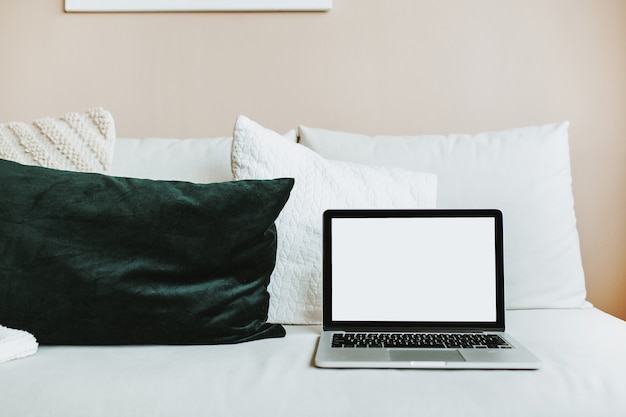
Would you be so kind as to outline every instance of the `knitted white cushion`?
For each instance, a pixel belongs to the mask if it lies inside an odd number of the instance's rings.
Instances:
[[[232,168],[235,179],[294,177],[295,183],[290,198],[276,221],[278,235],[277,260],[268,289],[270,294],[269,322],[289,324],[312,324],[321,322],[322,286],[322,213],[327,209],[366,208],[433,208],[436,200],[437,180],[435,175],[396,168],[373,167],[345,162],[327,160],[304,146],[284,140],[279,134],[267,129],[240,115],[235,126],[232,151]]]
[[[57,118],[42,118],[31,123],[15,122],[0,125],[0,158],[28,165],[35,165],[57,169],[88,172],[97,172],[106,173],[110,167],[115,141],[115,131],[113,118],[109,112],[101,108],[87,110],[85,113],[69,113]]]

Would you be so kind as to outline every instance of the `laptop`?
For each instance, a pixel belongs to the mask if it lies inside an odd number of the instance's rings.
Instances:
[[[540,360],[505,332],[505,314],[502,212],[494,209],[436,210],[329,210],[323,213],[323,329],[315,356],[315,365],[319,367],[339,368],[534,369],[540,368]]]

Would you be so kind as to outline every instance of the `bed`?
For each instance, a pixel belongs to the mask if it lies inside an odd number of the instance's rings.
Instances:
[[[431,415],[446,416],[626,416],[626,322],[597,309],[585,300],[584,278],[575,225],[567,143],[567,123],[475,135],[375,137],[305,127],[280,135],[245,118],[237,119],[233,137],[193,139],[167,138],[115,138],[109,160],[100,158],[108,175],[203,183],[285,177],[295,178],[295,187],[276,223],[278,234],[276,264],[269,287],[268,320],[284,328],[286,334],[235,344],[40,344],[36,354],[0,364],[0,414],[8,416],[310,416]],[[541,368],[533,371],[352,370],[319,369],[312,365],[320,328],[319,235],[314,221],[318,211],[328,204],[336,208],[375,204],[402,207],[416,201],[441,207],[500,207],[505,213],[507,276],[507,331],[542,360]],[[436,202],[423,177],[414,174],[419,171],[437,175]],[[402,184],[390,200],[376,191]],[[363,186],[373,189],[363,201]],[[110,130],[99,128],[105,137],[112,138]]]

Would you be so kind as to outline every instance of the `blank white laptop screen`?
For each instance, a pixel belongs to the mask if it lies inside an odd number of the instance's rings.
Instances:
[[[387,218],[332,218],[332,321],[492,322],[496,321],[496,282],[495,219],[488,217],[391,217]]]

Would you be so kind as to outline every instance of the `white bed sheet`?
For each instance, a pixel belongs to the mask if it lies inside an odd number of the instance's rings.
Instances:
[[[213,346],[41,347],[36,355],[0,365],[0,415],[5,416],[277,416],[410,416],[423,415],[446,416],[626,416],[626,323],[594,308],[571,310],[520,310],[507,312],[508,331],[543,360],[543,369],[533,371],[352,370],[334,370],[313,368],[312,361],[320,330],[318,326],[287,326],[287,338],[266,340],[237,345]]]

